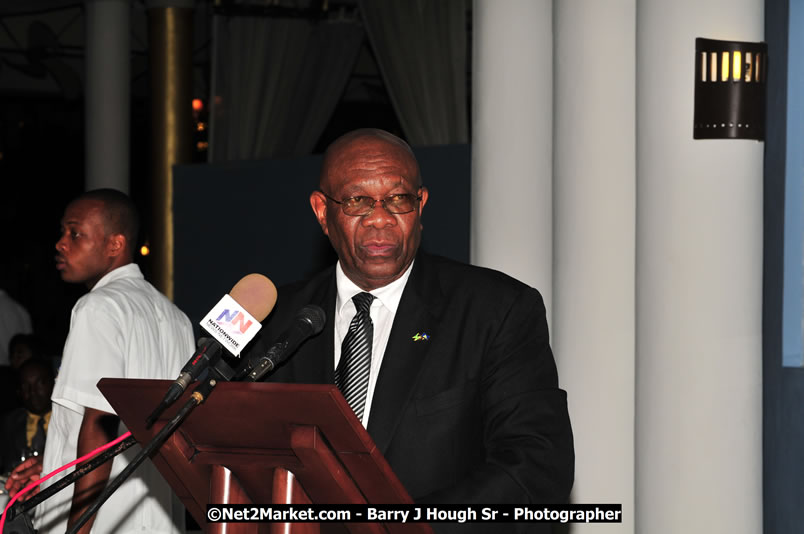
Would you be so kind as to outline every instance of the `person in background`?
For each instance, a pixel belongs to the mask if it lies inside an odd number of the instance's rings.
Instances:
[[[17,371],[18,381],[16,390],[21,399],[23,407],[6,414],[0,425],[0,438],[2,445],[2,472],[9,472],[28,457],[41,455],[44,450],[51,412],[51,403],[50,399],[54,384],[54,372],[49,362],[34,358],[24,362]]]
[[[108,188],[84,193],[66,207],[61,223],[61,237],[56,245],[56,267],[66,282],[86,285],[89,290],[74,306],[61,364],[52,396],[53,408],[43,462],[46,473],[96,449],[126,431],[106,399],[95,386],[101,377],[168,379],[177,376],[185,360],[194,350],[192,327],[186,315],[147,282],[133,260],[138,228],[138,216],[132,201],[123,193]],[[126,532],[179,533],[184,529],[184,509],[151,462],[144,462],[78,532]],[[104,488],[137,454],[139,447],[132,447],[36,507],[34,524],[40,533],[63,533],[74,526]],[[42,463],[27,460],[12,473],[6,485],[11,495],[42,470]],[[59,477],[54,477],[44,484],[54,483]]]
[[[15,334],[28,334],[32,333],[32,326],[30,316],[27,310],[10,296],[6,291],[0,288],[0,365],[6,365],[10,364],[8,347],[10,341]]]
[[[32,358],[39,356],[38,346],[36,338],[33,334],[17,334],[10,339],[8,351],[10,364],[12,368],[19,369],[23,363]]]

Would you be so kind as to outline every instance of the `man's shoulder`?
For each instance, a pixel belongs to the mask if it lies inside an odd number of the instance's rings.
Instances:
[[[310,304],[320,305],[326,309],[328,305],[327,300],[331,288],[334,296],[334,265],[306,279],[282,285],[277,288],[277,300],[273,309],[262,323],[263,327],[258,333],[256,338],[250,345],[249,351],[260,351],[266,349],[279,333],[285,331],[302,308]]]
[[[100,313],[111,316],[138,317],[143,315],[163,317],[167,318],[172,317],[189,324],[186,314],[150,283],[142,278],[126,277],[113,280],[100,287],[97,287],[81,297],[76,303],[73,309],[73,314],[92,313]]]
[[[334,296],[334,265],[306,279],[277,286],[277,300],[274,307],[262,325],[272,328],[278,326],[283,329],[291,319],[298,313],[300,309],[309,304],[325,305],[331,288]]]
[[[424,284],[436,283],[442,292],[465,292],[469,294],[514,294],[526,291],[538,292],[530,286],[503,272],[490,268],[473,265],[441,256],[420,252],[416,258],[412,279]],[[321,296],[334,287],[335,281],[335,265],[326,269],[307,279],[280,286],[278,290],[278,305],[283,302],[302,302],[307,303],[321,300]]]
[[[144,293],[150,293],[150,284],[143,280],[121,279],[111,281],[100,287],[96,287],[91,290],[78,299],[74,307],[74,312],[80,312],[84,310],[101,309],[113,309],[118,307],[128,301],[134,299],[142,298]]]
[[[469,264],[440,256],[421,253],[417,259],[422,277],[434,277],[444,290],[479,292],[519,292],[527,290],[534,290],[530,286],[503,272],[493,269]]]
[[[329,285],[334,283],[335,270],[335,266],[333,265],[317,273],[309,278],[282,285],[277,289],[278,297],[278,301],[285,299],[299,299],[312,298],[316,295],[327,289]]]
[[[540,315],[544,313],[544,300],[539,291],[507,274],[490,268],[476,266],[437,256],[421,255],[417,259],[411,278],[408,283],[411,293],[418,296],[420,302],[429,303],[443,310],[465,310],[473,315],[487,320],[506,315],[515,307]]]
[[[0,290],[0,315],[3,321],[9,328],[18,330],[24,333],[30,333],[31,329],[31,322],[30,315],[26,308],[2,290]]]

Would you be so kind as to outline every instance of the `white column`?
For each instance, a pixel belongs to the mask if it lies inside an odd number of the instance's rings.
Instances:
[[[87,190],[105,187],[115,188],[124,192],[129,192],[130,89],[130,2],[126,0],[85,0],[86,59],[85,124],[85,160],[86,170],[85,185]]]
[[[554,274],[553,348],[558,356],[559,378],[567,392],[575,440],[576,474],[572,502],[623,504],[623,524],[574,525],[571,532],[634,533],[634,473],[635,197],[636,192],[635,93],[636,0],[587,1],[583,0],[560,0],[555,2],[555,28]]]
[[[762,495],[761,342],[763,143],[743,140],[692,140],[695,37],[751,41],[763,40],[764,8],[763,0],[638,0],[637,81],[637,201],[636,532],[676,534],[682,532],[719,532],[754,534],[762,531]]]
[[[501,270],[542,291],[550,317],[552,291],[552,0],[475,0],[473,6],[473,110],[471,259],[473,263]]]

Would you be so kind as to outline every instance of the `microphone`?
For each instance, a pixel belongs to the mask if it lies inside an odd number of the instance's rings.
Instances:
[[[304,341],[322,331],[326,320],[325,313],[322,308],[316,305],[307,305],[298,312],[291,325],[267,351],[264,355],[251,358],[243,365],[247,368],[243,372],[248,373],[245,381],[255,382],[259,380],[267,373],[271,371],[290,357]]]
[[[237,357],[242,349],[256,334],[261,327],[261,323],[273,308],[277,299],[277,292],[273,283],[266,277],[260,274],[253,273],[242,278],[218,303],[199,324],[212,336],[199,339],[198,348],[182,369],[178,377],[169,388],[163,400],[154,412],[148,418],[146,423],[149,428],[162,411],[178,399],[186,389],[188,385],[219,360],[224,349]]]

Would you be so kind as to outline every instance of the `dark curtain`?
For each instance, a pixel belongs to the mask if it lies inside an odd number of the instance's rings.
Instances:
[[[467,59],[467,0],[359,0],[360,12],[394,107],[408,141],[414,145],[458,144],[468,142]]]
[[[296,156],[310,154],[328,122],[349,78],[364,36],[362,26],[354,20],[314,21],[300,19],[228,16],[217,15],[214,22],[213,94],[210,139],[210,161],[225,161]]]

